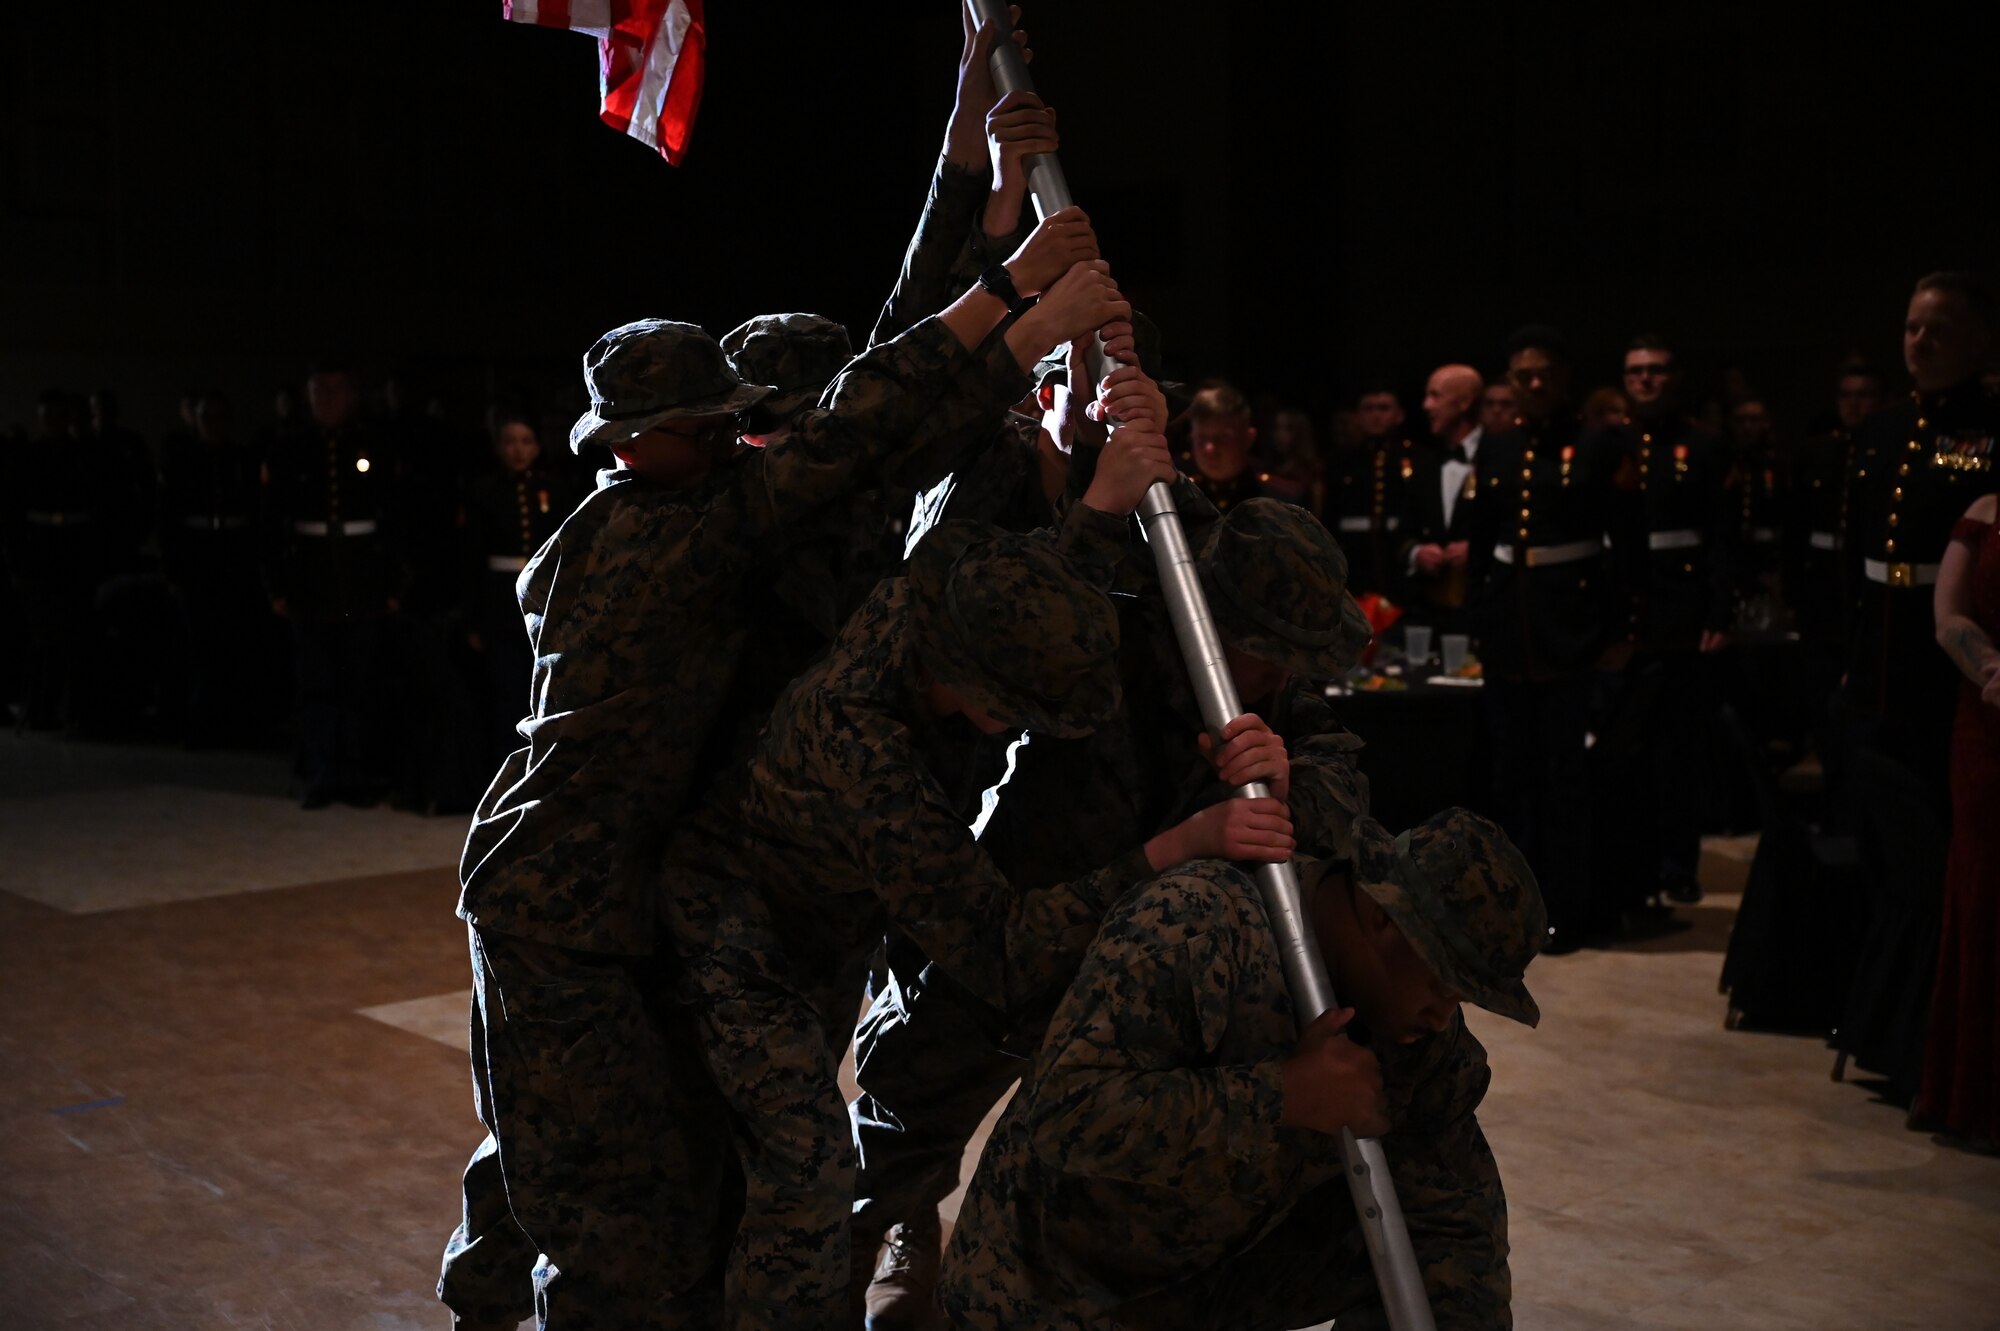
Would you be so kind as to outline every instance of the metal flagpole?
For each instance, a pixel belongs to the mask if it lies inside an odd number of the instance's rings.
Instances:
[[[1143,500],[1140,513],[1185,662],[1207,727],[1216,734],[1242,710],[1168,484],[1155,482]],[[1396,1331],[1434,1331],[1434,1321],[1381,1143],[1342,1131],[1345,1172],[1391,1327]],[[1256,877],[1266,912],[1277,938],[1281,960],[1301,1029],[1337,1005],[1291,863],[1257,865]],[[981,26],[1000,30],[991,55],[992,78],[1001,94],[1034,90],[1027,66],[1012,40],[1007,0],[971,0]],[[1074,203],[1056,156],[1044,154],[1027,158],[1030,190],[1039,219]],[[1094,384],[1107,370],[1100,342],[1085,349]],[[1267,798],[1271,791],[1259,782],[1236,789],[1238,798]]]

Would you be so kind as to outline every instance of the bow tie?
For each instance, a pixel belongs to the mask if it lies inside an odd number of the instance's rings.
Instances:
[[[1459,444],[1451,446],[1448,456],[1449,460],[1460,464],[1471,465],[1471,459],[1463,445]]]

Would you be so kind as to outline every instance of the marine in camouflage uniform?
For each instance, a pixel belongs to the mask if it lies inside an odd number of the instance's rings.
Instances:
[[[1195,743],[1204,726],[1147,549],[1133,543],[1119,569],[1120,669],[1124,702],[1117,717],[1084,739],[1032,734],[1018,743],[979,842],[1016,883],[1030,885],[1064,880],[1232,795]],[[1341,726],[1326,702],[1321,681],[1346,669],[1369,639],[1366,619],[1345,589],[1346,562],[1337,543],[1305,509],[1268,497],[1245,500],[1220,518],[1199,499],[1183,494],[1201,579],[1226,648],[1291,677],[1267,696],[1244,698],[1286,742],[1290,766],[1289,805],[1302,852],[1342,858],[1351,854],[1352,821],[1367,808],[1367,782],[1355,763],[1361,740]],[[1035,1046],[1047,1011],[1015,1025],[1004,1042],[993,1039],[993,1020],[944,968],[930,967],[910,940],[891,939],[889,977],[856,1032],[857,1075],[863,1093],[852,1108],[863,1163],[854,1222],[864,1242],[896,1224],[881,1276],[916,1290],[938,1241],[937,1204],[955,1187],[961,1154],[980,1122],[1025,1066],[1012,1049]],[[871,1327],[893,1326],[903,1300],[870,1295]],[[1072,484],[1090,469],[1085,454]]]
[[[939,525],[918,545],[907,577],[884,581],[844,629],[828,658],[794,683],[779,703],[750,763],[722,785],[670,844],[663,902],[685,965],[683,998],[699,1015],[707,1061],[734,1109],[748,1194],[727,1277],[730,1326],[831,1326],[847,1300],[853,1147],[836,1077],[867,962],[887,927],[908,934],[982,1002],[1002,1012],[1047,1005],[1069,980],[1106,906],[1152,872],[1142,846],[1070,881],[1027,892],[1012,885],[972,838],[962,812],[934,771],[932,755],[963,748],[968,733],[935,691],[949,689],[972,721],[1059,735],[1085,734],[1118,706],[1116,616],[1099,583],[1124,542],[1124,521],[1078,504],[1054,542],[964,521]]]
[[[1300,1037],[1272,931],[1252,880],[1234,865],[1204,860],[1162,876],[1121,901],[1108,916],[1018,1092],[983,1153],[946,1257],[940,1295],[954,1325],[969,1328],[1103,1328],[1280,1331],[1330,1319],[1380,1319],[1379,1298],[1340,1161],[1339,1138],[1283,1125],[1283,1064]],[[1436,1032],[1408,1042],[1374,1038],[1393,1129],[1383,1143],[1437,1325],[1444,1331],[1511,1326],[1506,1209],[1499,1171],[1475,1115],[1491,1077],[1485,1054],[1454,1005]],[[1350,887],[1336,862],[1321,862],[1303,874],[1326,956],[1340,956],[1323,893],[1366,893],[1408,941],[1418,964],[1455,996],[1533,1026],[1539,1013],[1521,978],[1546,931],[1546,916],[1527,864],[1492,822],[1453,809],[1394,839],[1369,818],[1356,823]]]
[[[744,585],[738,605],[754,635],[743,655],[727,713],[739,721],[731,761],[746,753],[769,712],[770,702],[829,645],[856,604],[878,577],[859,589],[841,581],[844,565],[830,555],[857,540],[843,514],[861,497],[844,496],[829,516],[791,544],[771,578]],[[846,327],[815,313],[785,313],[753,317],[723,336],[722,345],[733,371],[747,382],[771,385],[774,391],[745,420],[745,440],[765,448],[781,442],[854,357]]]
[[[941,321],[929,320],[850,365],[830,391],[827,408],[804,414],[783,443],[733,455],[688,489],[656,484],[628,469],[610,470],[523,571],[518,588],[527,631],[535,646],[534,711],[520,726],[528,745],[508,757],[479,805],[463,856],[459,913],[471,927],[475,990],[472,1017],[476,1100],[489,1136],[466,1170],[464,1220],[447,1248],[439,1295],[465,1321],[508,1323],[558,1307],[563,1328],[676,1326],[701,1311],[673,1298],[714,1264],[699,1242],[717,1229],[717,1174],[728,1154],[712,1095],[670,1055],[674,1030],[649,1018],[646,994],[657,986],[657,850],[735,730],[725,712],[750,629],[740,591],[795,535],[812,530],[869,469],[944,445],[1021,395],[1022,366],[997,334],[970,351]],[[730,373],[717,342],[694,326],[648,319],[607,333],[584,360],[594,405],[572,432],[572,446],[629,441],[664,423],[740,413],[769,394]]]

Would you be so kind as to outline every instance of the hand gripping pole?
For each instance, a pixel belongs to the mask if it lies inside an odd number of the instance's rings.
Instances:
[[[1168,484],[1156,483],[1145,496],[1140,513],[1178,640],[1206,726],[1216,734],[1242,710]],[[1344,1167],[1392,1331],[1435,1331],[1428,1300],[1382,1147],[1377,1139],[1357,1139],[1351,1131],[1342,1134]],[[1256,877],[1301,1028],[1337,1005],[1292,864],[1258,864]],[[991,57],[992,76],[1000,94],[1034,90],[1027,68],[1012,40],[1007,0],[971,0],[980,25],[1000,30]],[[1074,202],[1057,158],[1044,154],[1028,158],[1030,192],[1040,219]],[[1101,344],[1086,349],[1093,381],[1101,381],[1106,369]],[[1236,789],[1236,798],[1262,798],[1271,794],[1261,782]]]

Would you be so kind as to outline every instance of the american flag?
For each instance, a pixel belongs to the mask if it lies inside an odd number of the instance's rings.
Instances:
[[[705,52],[704,0],[503,0],[504,17],[511,21],[590,33],[599,39],[603,122],[659,151],[673,165],[683,160],[702,90]]]

